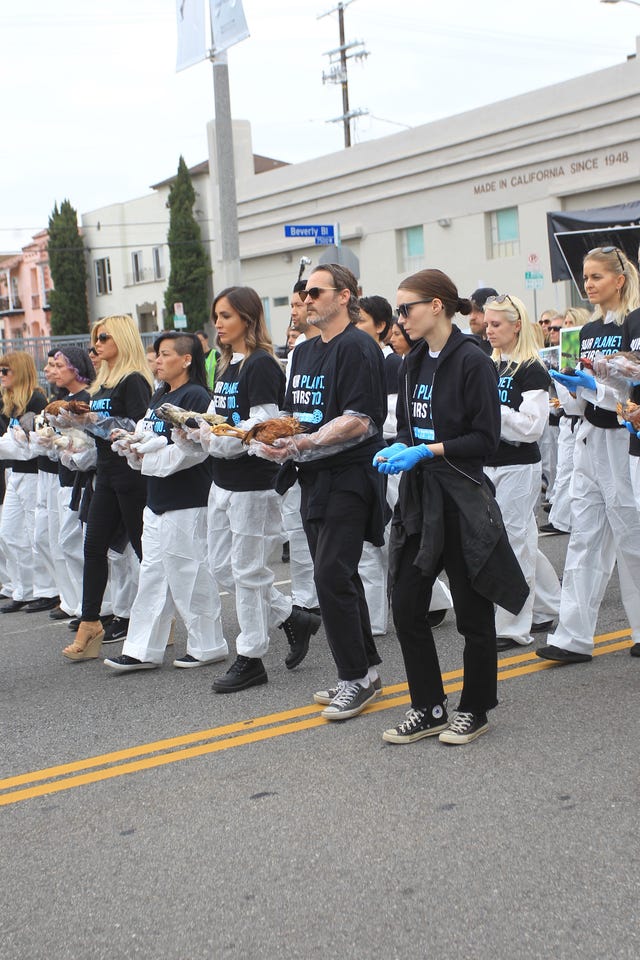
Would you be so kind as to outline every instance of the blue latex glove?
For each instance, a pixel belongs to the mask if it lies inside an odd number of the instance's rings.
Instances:
[[[378,465],[379,472],[387,474],[396,474],[403,471],[407,471],[413,468],[422,460],[435,458],[432,452],[424,443],[420,445],[409,447],[395,454],[386,462],[382,461]]]
[[[570,391],[574,392],[579,386],[591,390],[596,390],[596,383],[594,377],[582,370],[577,370],[574,376],[563,374],[558,371],[551,369],[549,372],[552,378],[567,387]]]
[[[406,444],[397,442],[376,452],[373,459],[372,464],[375,468],[379,466],[380,458],[387,460],[394,455],[406,449]]]
[[[624,427],[628,430],[631,435],[636,436],[640,438],[640,432],[637,432],[635,428],[631,422],[624,420],[623,419],[622,423]]]

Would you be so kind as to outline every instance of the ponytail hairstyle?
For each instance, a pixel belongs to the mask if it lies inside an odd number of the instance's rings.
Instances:
[[[640,307],[640,281],[637,269],[622,250],[614,246],[596,247],[588,252],[583,259],[583,264],[591,260],[598,262],[607,271],[614,274],[624,276],[624,283],[620,290],[620,306],[618,310],[612,311],[614,324],[622,325],[628,313]],[[603,319],[602,308],[596,304],[592,319]]]
[[[409,290],[418,294],[420,299],[428,300],[439,299],[443,304],[446,317],[451,320],[456,313],[467,315],[471,313],[472,305],[470,300],[459,297],[457,288],[451,279],[444,273],[437,269],[426,269],[409,276],[400,282],[398,289]]]

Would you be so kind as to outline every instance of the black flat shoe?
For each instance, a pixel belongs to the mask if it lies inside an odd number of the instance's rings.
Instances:
[[[554,624],[554,620],[549,620],[531,624],[530,632],[533,634],[538,633],[546,633],[550,632]]]
[[[12,600],[10,603],[0,608],[0,613],[5,614],[16,612],[23,609],[26,605],[27,601]]]
[[[591,655],[582,654],[560,648],[553,645],[545,645],[535,650],[537,656],[543,659],[565,664],[574,663],[582,663],[589,662],[593,659]]]
[[[60,598],[57,596],[55,597],[38,598],[27,603],[24,612],[27,613],[43,612],[52,610],[59,605]]]
[[[520,646],[514,639],[507,637],[497,637],[496,642],[496,649],[499,651],[504,651],[509,649],[516,648]]]

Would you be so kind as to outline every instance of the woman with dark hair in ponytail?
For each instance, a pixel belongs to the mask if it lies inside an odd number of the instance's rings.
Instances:
[[[500,512],[483,472],[484,463],[496,451],[500,435],[500,412],[496,370],[490,359],[452,323],[455,312],[470,313],[470,301],[461,299],[453,282],[440,270],[424,270],[402,281],[397,294],[398,315],[411,339],[419,342],[406,359],[399,386],[397,443],[376,453],[373,463],[384,474],[402,473],[399,496],[391,536],[390,553],[393,616],[405,663],[412,705],[405,720],[382,736],[392,743],[407,743],[438,734],[442,743],[465,744],[488,730],[487,711],[497,706],[497,662],[494,602],[516,613],[524,603],[529,590],[506,537]],[[427,616],[433,584],[442,568],[448,575],[459,632],[465,637],[464,678],[458,711],[450,722],[438,658]]]
[[[105,664],[115,670],[125,672],[157,668],[162,664],[175,613],[179,614],[187,628],[187,651],[185,656],[174,659],[173,666],[180,668],[196,668],[225,659],[228,649],[223,636],[219,595],[209,567],[207,543],[207,504],[212,478],[212,461],[199,447],[173,443],[172,428],[156,412],[163,403],[201,413],[207,410],[212,396],[208,389],[204,355],[200,340],[194,334],[169,331],[159,335],[154,344],[157,360],[156,376],[161,382],[144,417],[132,434],[114,443],[114,450],[127,458],[130,466],[147,476],[147,503],[143,513],[142,556],[139,581],[122,655],[106,659]]]

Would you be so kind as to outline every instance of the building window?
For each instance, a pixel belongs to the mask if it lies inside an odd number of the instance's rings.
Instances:
[[[490,259],[510,257],[518,255],[520,251],[518,211],[517,207],[512,207],[488,213],[489,239],[489,248],[488,255]]]
[[[400,271],[417,270],[424,266],[424,236],[423,225],[406,228],[397,232],[399,269]]]
[[[96,295],[99,296],[112,293],[112,289],[110,267],[110,262],[109,258],[103,258],[94,260],[94,271],[96,291]]]
[[[134,284],[141,283],[143,280],[143,270],[142,251],[133,251],[131,255],[132,257],[132,280]]]
[[[278,297],[273,297],[273,306],[278,307],[289,306],[289,296],[282,296]]]
[[[163,251],[161,247],[152,247],[152,256],[153,264],[154,280],[160,280],[164,279]]]

